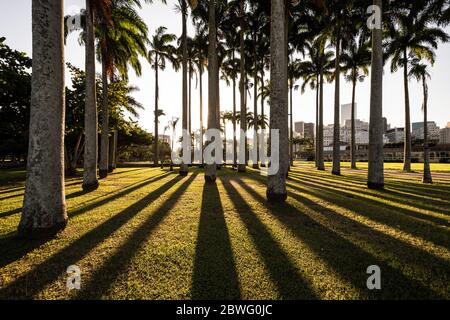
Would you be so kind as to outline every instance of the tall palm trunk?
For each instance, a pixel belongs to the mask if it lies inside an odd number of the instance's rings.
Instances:
[[[18,230],[21,235],[27,237],[43,237],[52,235],[65,228],[67,221],[65,198],[64,173],[64,133],[65,99],[64,57],[63,34],[63,15],[64,1],[43,0],[32,2],[33,66],[31,103],[30,112],[30,134],[28,154],[26,187],[22,214]]]
[[[245,76],[245,54],[244,31],[244,0],[240,0],[240,62],[240,117],[240,126],[242,131],[246,132],[247,128],[246,118],[247,114],[246,105],[246,99]],[[241,150],[245,150],[245,163],[239,163],[238,168],[238,172],[245,172],[246,170],[247,151],[246,140],[246,134],[243,138],[241,134],[240,141],[240,145],[244,144],[244,148],[240,148]]]
[[[95,45],[94,22],[94,14],[92,8],[92,0],[86,0],[86,57],[85,61],[86,65],[86,90],[85,113],[85,142],[84,167],[83,190],[90,191],[97,189],[99,185],[97,177],[98,147],[98,130],[97,125],[98,121],[96,100],[95,65]]]
[[[191,66],[189,61],[188,70],[189,70],[188,73],[188,127],[190,137],[193,131],[192,128],[192,83],[191,85],[192,79],[192,71]]]
[[[232,122],[233,126],[233,165],[236,169],[237,163],[237,136],[236,129],[237,131],[236,118],[236,78],[234,74],[233,77],[233,118]],[[233,61],[234,59],[234,52],[233,54]]]
[[[411,132],[410,109],[409,93],[408,76],[408,69],[407,56],[407,52],[408,51],[404,50],[404,69],[403,67],[404,75],[404,79],[405,101],[405,117],[404,140],[404,160],[403,169],[406,173],[411,171]]]
[[[428,145],[428,126],[427,115],[428,93],[428,88],[426,82],[425,76],[423,76],[423,90],[424,100],[423,104],[424,122],[424,166],[423,179],[423,183],[432,183],[432,178],[430,168],[429,143]]]
[[[338,32],[336,47],[336,52],[335,75],[335,94],[334,117],[333,140],[333,159],[332,174],[337,175],[341,175],[340,164],[340,50],[341,42],[340,37]]]
[[[204,164],[204,158],[203,154],[204,150],[203,131],[203,83],[202,79],[203,75],[203,66],[200,66],[199,71],[199,89],[200,95],[199,99],[200,103],[200,151],[200,165],[203,166]]]
[[[368,153],[369,157],[368,168],[368,187],[372,189],[384,189],[384,165],[383,142],[382,100],[383,90],[382,86],[383,78],[383,59],[382,36],[382,28],[378,29],[374,27],[373,32],[372,43],[371,83],[370,110],[369,139],[369,149]],[[382,0],[374,0],[374,4],[380,8],[380,12],[382,12]]]
[[[353,76],[352,83],[352,96],[351,117],[351,146],[350,150],[351,162],[351,169],[357,169],[356,162],[356,150],[355,131],[356,133],[355,126],[355,103],[356,85],[357,79]]]
[[[216,48],[217,37],[216,22],[216,0],[210,0],[209,5],[209,36],[208,59],[208,79],[209,77],[208,86],[208,130],[217,129],[216,109],[217,107],[217,72],[218,66]],[[205,165],[205,182],[215,183],[216,177],[217,164],[215,163]],[[207,144],[211,143],[212,137],[207,133]]]
[[[218,54],[216,49],[216,77],[215,81],[216,87],[216,126],[217,129],[220,129],[221,125],[220,120],[220,73],[219,75],[220,70],[218,60]],[[221,170],[222,163],[217,163],[217,169]],[[222,149],[222,156],[224,151]],[[223,148],[223,145],[220,147]]]
[[[154,112],[155,116],[154,131],[155,133],[153,149],[154,165],[158,167],[159,159],[159,127],[158,129],[159,123],[159,80],[158,69],[159,71],[158,62],[158,55],[156,52],[155,57],[154,69],[155,71],[155,108]]]
[[[290,120],[289,129],[289,156],[290,160],[289,162],[290,166],[293,166],[294,159],[293,138],[293,81],[291,78],[291,83],[289,89],[289,97],[290,95],[289,102],[289,122]]]
[[[258,170],[259,166],[259,162],[258,141],[258,101],[257,97],[258,89],[258,71],[256,66],[255,64],[254,76],[254,135],[253,144],[254,144],[253,148],[256,148],[256,163],[253,163],[253,168]],[[256,53],[255,55],[255,62],[256,64]]]
[[[279,157],[279,169],[277,173],[268,175],[267,192],[267,199],[272,202],[284,202],[287,198],[286,179],[288,163],[288,123],[287,119],[288,109],[288,79],[287,72],[288,68],[286,44],[287,38],[286,11],[286,5],[284,0],[272,0],[271,5],[271,33],[270,37],[271,65],[271,82],[272,86],[271,91],[270,126],[272,130],[279,130],[279,143],[278,147]],[[272,156],[275,150],[271,150]]]
[[[262,118],[261,129],[264,134],[266,128],[265,123],[265,100],[264,102],[265,99],[263,95],[261,93],[261,100],[260,98],[261,108],[261,120]],[[264,86],[264,67],[262,67],[261,72],[261,88],[265,87]],[[265,155],[260,155],[261,161],[261,167],[266,167],[265,159]],[[266,140],[264,136],[263,139],[262,143],[266,143]],[[262,150],[264,153],[265,147],[264,149],[265,146],[264,145]]]
[[[100,178],[106,178],[108,174],[108,168],[109,146],[109,114],[108,91],[108,78],[106,60],[106,51],[102,55],[102,85],[103,89],[102,96],[102,123],[101,140],[100,167],[99,174]]]
[[[325,170],[324,160],[323,145],[324,142],[323,137],[323,103],[324,105],[323,98],[323,87],[324,83],[323,74],[323,65],[320,70],[319,81],[319,118],[318,139],[318,160],[317,169],[320,170]],[[323,51],[322,53],[322,58],[323,56]]]
[[[187,48],[187,5],[186,0],[182,0],[182,6],[181,10],[182,16],[182,128],[183,132],[187,132],[188,128],[188,119],[187,83],[188,78],[187,71],[187,57],[188,53]],[[179,174],[182,176],[186,176],[188,173],[188,164],[182,162],[180,168]],[[186,137],[189,141],[184,141],[187,139],[183,139],[183,144],[185,148],[190,142],[190,137]]]
[[[318,144],[319,146],[318,140],[319,142],[319,88],[320,86],[318,82],[317,81],[316,90],[316,112],[315,131],[315,165],[317,169],[319,165],[319,153],[318,151],[319,149]],[[317,75],[317,79],[319,80],[319,75]]]

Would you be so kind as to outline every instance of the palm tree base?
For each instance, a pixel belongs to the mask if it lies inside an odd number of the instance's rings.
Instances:
[[[261,165],[260,166],[264,168],[266,167],[266,164],[265,163],[261,163]]]
[[[259,169],[259,165],[257,164],[253,164],[252,168],[255,169]]]
[[[424,177],[422,181],[422,183],[427,184],[432,184],[433,182],[431,177]]]
[[[340,169],[339,171],[335,170],[333,170],[332,173],[334,175],[341,175]]]
[[[276,203],[281,203],[286,201],[287,199],[287,193],[276,193],[269,191],[266,192],[267,199],[269,202]]]
[[[367,185],[369,189],[378,190],[384,190],[384,183],[378,183],[372,182],[368,182]]]
[[[187,176],[188,175],[188,171],[186,170],[181,170],[180,168],[179,175],[182,176]]]
[[[325,167],[319,167],[321,166],[317,167],[317,170],[321,171],[325,171]]]
[[[205,175],[204,178],[206,183],[215,183],[216,181],[216,176],[214,175]]]
[[[99,186],[99,182],[97,181],[89,183],[83,183],[82,187],[83,191],[88,192],[94,191],[98,189]]]
[[[107,170],[103,169],[102,169],[100,170],[99,171],[99,178],[102,179],[103,179],[107,178],[108,174],[108,170],[106,169]]]
[[[113,167],[109,167],[108,169],[108,173],[113,173],[114,172],[114,168]]]
[[[351,169],[356,170],[358,169],[356,165],[351,165]]]
[[[240,173],[246,172],[246,166],[241,164],[239,165],[238,166],[238,172],[242,172]]]
[[[65,217],[64,221],[56,223],[52,226],[43,228],[29,227],[24,227],[19,224],[18,231],[19,237],[26,239],[43,239],[52,238],[60,232],[66,228],[68,221]]]

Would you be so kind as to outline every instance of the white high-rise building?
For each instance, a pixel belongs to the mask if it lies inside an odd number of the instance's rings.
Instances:
[[[351,113],[352,105],[351,103],[349,104],[345,104],[341,105],[341,115],[340,124],[341,126],[345,125],[346,121],[347,120],[351,120]],[[355,103],[355,119],[357,119],[357,103]]]

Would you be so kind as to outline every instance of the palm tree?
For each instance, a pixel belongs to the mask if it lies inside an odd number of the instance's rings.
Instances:
[[[302,61],[299,66],[299,73],[303,79],[303,83],[301,87],[302,93],[305,91],[305,87],[309,85],[312,90],[316,89],[316,140],[315,144],[316,150],[316,157],[315,155],[317,169],[324,170],[323,147],[323,89],[324,79],[328,82],[332,81],[333,71],[332,73],[334,53],[330,50],[325,50],[323,40],[320,38],[316,38],[315,40],[305,44],[305,50],[308,52],[309,60]]]
[[[418,82],[422,82],[423,94],[423,101],[422,110],[424,114],[424,123],[423,121],[424,129],[424,162],[423,183],[432,183],[432,178],[430,168],[430,161],[428,139],[428,124],[427,117],[428,95],[428,90],[427,79],[431,78],[427,65],[421,62],[420,58],[413,58],[411,62],[411,66],[408,75],[410,77],[414,77]]]
[[[369,46],[369,42],[365,41],[365,37],[360,34],[360,38],[350,42],[340,58],[343,64],[342,68],[345,74],[345,80],[352,83],[352,96],[351,119],[351,145],[350,149],[351,167],[353,169],[357,169],[356,164],[356,155],[355,132],[355,108],[356,86],[358,81],[363,82],[369,73],[369,67],[371,60],[371,54]]]
[[[139,56],[146,56],[146,48],[148,28],[146,24],[140,17],[133,5],[134,3],[140,7],[139,1],[127,0],[112,0],[110,9],[113,28],[103,19],[98,25],[96,29],[97,38],[99,39],[97,52],[98,57],[102,64],[102,128],[101,132],[100,165],[99,174],[100,178],[106,178],[108,173],[109,143],[109,112],[108,89],[108,78],[112,79],[116,69],[125,80],[128,76],[128,64],[135,70],[136,74],[140,76],[142,67],[139,61]]]
[[[382,28],[373,27],[372,34],[371,82],[370,109],[369,138],[369,145],[368,156],[369,160],[368,165],[368,188],[375,189],[384,189],[384,167],[383,144],[382,100],[383,64],[383,47],[382,43],[383,37],[382,32]],[[380,11],[380,16],[378,17],[382,26],[382,12],[383,14],[382,0],[374,0],[374,4]]]
[[[95,25],[101,21],[108,21],[110,24],[110,1],[106,0],[86,0],[86,21],[85,40],[86,56],[85,60],[86,66],[86,91],[85,114],[85,134],[84,167],[83,190],[90,191],[97,189],[99,185],[97,177],[98,144],[97,125],[98,120],[97,112],[95,82]]]
[[[188,69],[187,65],[188,61],[187,32],[187,24],[188,6],[194,9],[197,5],[197,0],[178,0],[179,5],[179,9],[181,13],[182,17],[182,70],[182,130],[187,132],[188,128],[188,86]],[[188,164],[182,162],[180,168],[179,174],[182,176],[186,176],[188,173]],[[184,141],[186,139],[183,139],[183,145],[189,143],[189,141]]]
[[[270,126],[271,130],[279,130],[279,141],[278,150],[271,149],[272,155],[277,151],[279,155],[279,170],[275,173],[269,172],[267,187],[267,199],[272,202],[284,202],[287,198],[286,179],[288,163],[288,125],[287,121],[288,107],[288,82],[287,41],[286,4],[284,0],[271,0],[271,34],[270,39],[271,61],[271,91]],[[272,158],[272,166],[274,165]]]
[[[208,65],[208,76],[209,80],[208,87],[208,130],[217,129],[217,109],[217,91],[218,87],[217,83],[218,79],[217,77],[218,71],[218,61],[216,49],[217,39],[216,12],[216,0],[209,0],[209,18],[208,22],[209,30]],[[215,183],[216,177],[217,163],[207,163],[205,167],[205,181],[211,183]],[[209,133],[207,136],[207,143],[211,143],[212,138]]]
[[[55,234],[67,226],[67,218],[65,201],[64,172],[64,154],[63,150],[64,140],[65,95],[64,58],[63,11],[63,1],[32,1],[33,58],[32,62],[33,66],[29,132],[30,136],[26,187],[22,214],[18,230],[19,234],[26,237],[43,237]]]
[[[408,69],[411,57],[415,56],[425,59],[430,63],[434,63],[434,50],[438,48],[438,41],[449,42],[449,36],[439,27],[431,25],[436,19],[433,13],[425,9],[423,3],[413,3],[407,9],[401,10],[393,14],[393,23],[389,26],[388,34],[390,41],[385,44],[387,56],[392,57],[391,68],[391,72],[395,72],[399,68],[403,68],[405,100],[405,114],[404,161],[403,170],[407,172],[411,171],[411,131],[409,90],[408,79]]]
[[[193,59],[198,71],[199,87],[199,98],[200,128],[200,165],[204,164],[203,157],[204,144],[203,133],[204,128],[203,113],[203,74],[207,63],[208,47],[208,41],[206,33],[197,33],[196,37],[193,40],[194,51],[195,53]]]
[[[155,140],[153,149],[154,157],[154,165],[157,166],[159,161],[158,160],[159,151],[158,148],[158,122],[159,124],[158,116],[160,115],[159,111],[159,69],[164,70],[166,66],[166,60],[170,61],[174,63],[174,57],[175,47],[172,45],[170,43],[176,40],[176,35],[166,33],[167,28],[162,26],[155,30],[155,34],[150,42],[150,49],[148,53],[148,59],[152,66],[155,71],[155,108],[154,112],[155,116],[155,121],[154,125],[155,129]]]
[[[245,24],[245,0],[240,0],[239,5],[239,17],[240,27],[239,31],[240,41],[240,82],[239,86],[240,94],[240,116],[241,114],[240,122],[240,126],[242,131],[246,132],[246,98],[246,83],[245,60],[245,44],[244,40]],[[245,159],[247,159],[246,148],[246,136],[241,133],[240,136],[240,145],[244,144],[244,148],[241,147],[240,150],[245,149]],[[246,172],[246,162],[244,163],[238,163],[238,172]]]

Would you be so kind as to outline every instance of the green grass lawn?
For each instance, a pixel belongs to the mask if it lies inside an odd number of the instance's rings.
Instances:
[[[96,192],[82,193],[80,178],[67,179],[66,184],[67,204],[70,221],[67,228],[56,239],[46,242],[17,239],[15,232],[19,220],[23,197],[24,171],[4,171],[0,173],[0,299],[11,298],[68,299],[75,298],[134,299],[365,299],[450,298],[450,165],[432,164],[435,185],[422,185],[419,165],[412,168],[417,172],[406,174],[397,170],[401,165],[386,164],[386,191],[368,191],[365,186],[366,171],[363,164],[355,171],[344,168],[340,177],[314,170],[311,163],[297,163],[288,180],[289,196],[287,203],[279,206],[265,202],[265,178],[252,169],[245,174],[238,174],[228,169],[220,170],[217,185],[205,185],[201,169],[192,169],[188,177],[182,178],[166,169],[152,168],[121,168],[101,182],[101,187]],[[66,270],[71,264],[81,267],[81,290],[66,291]],[[382,290],[370,291],[366,286],[368,265],[377,265],[381,268]]]

